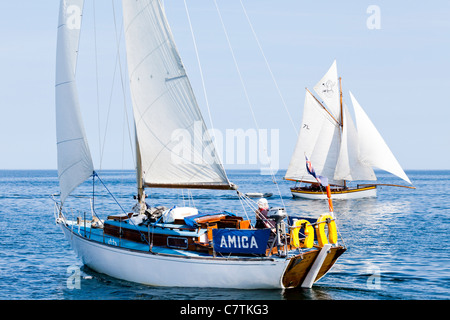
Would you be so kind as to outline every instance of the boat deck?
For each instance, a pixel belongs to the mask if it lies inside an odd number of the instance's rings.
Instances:
[[[134,250],[146,252],[150,252],[150,245],[144,242],[137,242],[106,234],[102,228],[95,228],[91,227],[91,222],[87,222],[84,224],[79,224],[75,221],[66,221],[69,228],[75,233],[81,236],[89,239],[93,241],[113,246]],[[202,256],[206,257],[210,255],[206,252],[194,252],[186,250],[172,248],[160,246],[152,246],[151,251],[155,253],[197,257]],[[159,229],[158,233],[160,232],[182,236],[197,236],[207,231],[204,229],[199,231],[199,233],[190,231],[178,231],[179,225],[175,225],[171,226],[166,224],[164,228],[162,226],[156,226],[155,229]],[[148,227],[136,226],[136,229],[146,234],[148,233]],[[173,226],[172,230],[168,229]],[[118,224],[120,222],[113,222]]]
[[[213,255],[207,251],[194,251],[190,250],[173,248],[165,246],[152,245],[150,249],[150,244],[143,240],[140,242],[129,240],[105,233],[103,228],[92,227],[90,221],[83,222],[71,221],[66,221],[67,228],[71,230],[73,233],[92,241],[108,245],[142,252],[151,252],[157,254],[173,255],[187,257],[203,257],[207,258],[222,257],[229,259],[243,259],[247,258],[254,259],[273,259],[278,257],[277,255],[263,256],[246,256],[230,254],[221,254]],[[208,229],[190,229],[187,225],[167,224],[156,224],[153,229],[145,226],[134,226],[122,223],[123,229],[129,229],[133,228],[146,235],[150,232],[151,238],[151,229],[158,234],[164,234],[176,236],[195,237],[206,235]],[[300,253],[299,249],[288,250],[287,258],[294,257],[310,251],[317,251],[317,248],[302,248]],[[108,221],[108,224],[120,225],[120,222],[114,222]]]

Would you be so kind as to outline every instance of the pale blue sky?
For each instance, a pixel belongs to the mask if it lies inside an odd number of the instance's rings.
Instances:
[[[450,4],[449,0],[431,1],[363,1],[243,0],[289,112],[285,109],[242,11],[238,0],[217,0],[260,128],[280,130],[280,168],[287,168],[296,140],[296,136],[288,115],[299,129],[306,87],[312,88],[336,58],[340,75],[343,79],[344,99],[348,100],[348,89],[353,93],[381,133],[404,169],[450,169],[450,102]],[[54,86],[56,39],[59,0],[0,1],[0,169],[56,169],[56,149],[54,103]],[[255,127],[213,0],[189,0],[189,7],[203,68],[214,127],[220,130]],[[209,122],[193,44],[182,0],[165,0],[166,11],[177,44],[208,126]],[[112,1],[99,1],[96,8],[99,55],[99,70],[106,69],[106,76],[99,79],[101,91],[99,95],[102,117],[107,114],[115,57],[108,58],[106,46],[115,47],[111,10],[102,7]],[[83,54],[79,59],[86,71],[80,71],[78,84],[87,124],[91,148],[96,166],[99,162],[98,143],[102,139],[106,120],[100,120],[101,138],[99,137],[93,64]],[[119,117],[110,119],[109,126],[119,132],[113,143],[106,143],[102,168],[119,168],[132,166],[128,144],[122,145],[123,111]],[[371,14],[366,12],[370,4],[380,7],[381,29],[370,30],[366,23]],[[114,101],[117,110],[123,110],[119,78],[116,77]],[[84,28],[92,26],[92,0],[86,0]],[[86,33],[81,48],[92,52],[92,37]],[[120,2],[116,1],[116,9],[120,10]]]

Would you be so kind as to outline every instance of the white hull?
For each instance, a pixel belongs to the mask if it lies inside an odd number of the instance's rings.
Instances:
[[[155,286],[186,287],[208,287],[250,289],[275,289],[283,288],[282,279],[285,269],[289,263],[288,259],[271,258],[252,261],[248,259],[204,258],[154,254],[121,248],[92,241],[76,234],[62,224],[60,224],[65,236],[84,264],[95,271],[120,279],[132,282]]]
[[[338,192],[331,192],[331,199],[356,199],[373,197],[377,197],[377,192],[376,188],[363,188],[359,189],[350,189],[346,191]],[[299,198],[317,200],[326,200],[327,196],[326,192],[322,193],[323,192],[317,192],[299,191],[291,189],[292,197]]]

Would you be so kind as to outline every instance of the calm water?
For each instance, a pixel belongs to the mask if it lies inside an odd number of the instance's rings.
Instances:
[[[335,300],[444,300],[450,299],[450,251],[447,246],[450,227],[450,171],[411,171],[407,172],[417,189],[382,187],[378,192],[378,198],[370,199],[333,201],[339,229],[349,250],[341,257],[331,272],[311,289],[279,290],[221,290],[181,288],[156,288],[120,281],[94,272],[82,266],[54,222],[52,201],[50,195],[58,191],[56,171],[0,171],[0,299],[7,300],[30,299],[61,300],[119,299],[208,300],[292,300],[296,299]],[[261,176],[259,172],[231,171],[228,176],[244,192],[273,192],[274,196],[268,199],[271,206],[285,206],[290,214],[318,217],[319,213],[327,212],[327,201],[294,200],[288,191],[291,184],[282,180],[283,172],[278,173],[277,180],[282,195],[280,199],[276,186],[268,176]],[[133,171],[108,171],[100,174],[102,179],[121,205],[128,210],[133,204],[132,195],[135,191],[135,179]],[[241,204],[233,192],[217,191],[192,191],[195,205],[203,211],[227,209],[245,216]],[[97,180],[95,187],[101,194],[95,198],[95,207],[98,215],[102,217],[120,210]],[[159,191],[150,196],[149,202],[153,205],[188,205],[187,195],[172,191],[166,194]],[[68,289],[67,280],[71,274],[70,267],[81,267],[81,277],[80,289]],[[77,190],[77,195],[88,196],[92,193],[92,182],[87,182]],[[85,199],[72,199],[66,205],[73,205],[73,200],[87,204],[75,216],[89,211],[89,202]],[[380,183],[399,183],[392,176],[380,173]]]

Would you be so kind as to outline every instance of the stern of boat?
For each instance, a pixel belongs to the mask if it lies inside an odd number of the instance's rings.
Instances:
[[[282,277],[282,284],[284,288],[296,288],[298,287],[311,288],[312,284],[321,279],[324,275],[328,273],[334,265],[339,257],[346,251],[346,248],[342,246],[334,246],[336,247],[325,248],[325,256],[319,265],[319,256],[323,248],[316,248],[316,250],[297,255],[291,259]]]

